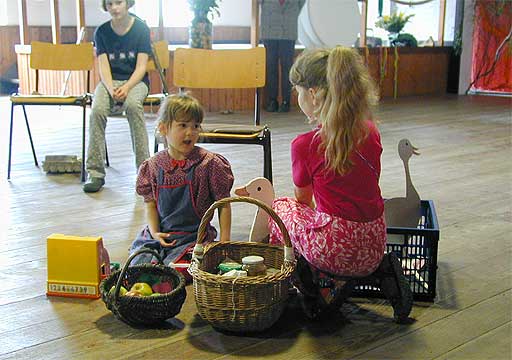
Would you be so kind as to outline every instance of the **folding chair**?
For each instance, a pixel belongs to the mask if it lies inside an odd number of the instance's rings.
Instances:
[[[266,125],[260,126],[260,92],[265,83],[265,50],[262,46],[256,48],[236,50],[211,50],[178,48],[174,54],[173,78],[174,84],[181,89],[186,88],[220,89],[231,88],[255,88],[254,125],[212,124],[204,123],[199,142],[206,143],[235,144],[254,144],[263,146],[264,158],[264,176],[272,182],[271,141],[271,131]]]
[[[9,145],[8,166],[7,179],[10,180],[12,151],[12,138],[13,132],[14,110],[15,106],[21,105],[23,112],[31,146],[35,165],[38,166],[37,158],[33,142],[25,106],[32,105],[79,106],[83,108],[82,125],[82,159],[81,180],[85,182],[85,140],[86,108],[89,101],[90,76],[90,72],[94,65],[93,48],[93,43],[71,44],[55,44],[39,42],[32,42],[31,46],[30,67],[35,70],[35,92],[31,95],[14,94],[10,96],[11,106]],[[81,71],[86,77],[86,88],[84,94],[74,95],[45,95],[39,94],[40,70],[67,71]]]
[[[161,93],[148,94],[143,103],[144,106],[155,107],[159,106],[163,100],[169,93],[169,91],[166,79],[166,71],[169,67],[169,57],[168,42],[164,40],[151,43],[152,51],[147,66],[147,72],[157,72],[159,78],[161,83]],[[106,166],[109,166],[108,150],[105,157]],[[158,144],[155,143],[155,151],[156,153]]]

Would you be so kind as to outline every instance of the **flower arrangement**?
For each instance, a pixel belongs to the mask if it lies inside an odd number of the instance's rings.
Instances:
[[[195,18],[200,19],[204,19],[210,16],[212,20],[215,15],[220,16],[219,8],[219,4],[221,0],[188,0],[189,5],[191,10],[194,14]]]
[[[212,38],[213,28],[211,20],[213,20],[215,15],[220,16],[219,7],[220,0],[188,0],[190,8],[194,15],[191,25],[189,28],[189,45],[193,48],[197,48],[212,49]]]
[[[375,24],[376,26],[385,30],[391,33],[397,34],[400,33],[405,25],[414,14],[408,15],[406,16],[404,13],[400,12],[399,13],[395,13],[388,16],[388,15],[381,17]]]

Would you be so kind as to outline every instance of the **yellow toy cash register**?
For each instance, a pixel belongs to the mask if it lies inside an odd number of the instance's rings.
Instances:
[[[103,246],[102,237],[82,237],[59,234],[52,234],[47,239],[47,266],[48,270],[47,285],[47,295],[52,296],[63,296],[68,297],[91,298],[95,299],[100,297],[99,286],[101,280],[110,274],[110,264],[108,252]]]

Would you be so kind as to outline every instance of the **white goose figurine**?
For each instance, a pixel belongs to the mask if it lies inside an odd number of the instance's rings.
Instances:
[[[384,205],[385,209],[385,216],[387,227],[409,227],[416,228],[419,222],[421,215],[421,202],[420,197],[413,184],[412,183],[409,168],[409,160],[413,154],[415,155],[419,155],[418,149],[412,145],[408,139],[401,139],[398,145],[398,153],[404,164],[406,180],[406,193],[405,197],[392,198],[385,201]]]
[[[261,201],[270,207],[275,197],[275,194],[273,186],[269,180],[263,177],[259,177],[252,180],[243,187],[235,189],[235,194],[239,196],[247,196]],[[258,208],[256,212],[250,232],[249,241],[254,242],[264,242],[269,234],[268,224],[269,216],[263,209]]]

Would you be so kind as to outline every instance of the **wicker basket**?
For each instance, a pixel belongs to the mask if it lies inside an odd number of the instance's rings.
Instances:
[[[295,262],[285,260],[283,247],[260,243],[230,241],[213,243],[205,246],[204,253],[202,260],[194,260],[190,266],[189,271],[193,278],[194,295],[198,311],[201,317],[211,324],[214,328],[237,332],[251,332],[265,330],[274,324],[283,312],[288,296],[291,275],[295,267]],[[280,270],[276,273],[264,276],[240,277],[226,277],[214,274],[218,265],[227,257],[239,262],[244,257],[249,255],[258,255],[263,257],[265,265]],[[234,197],[220,200],[214,203],[203,216],[198,232],[198,244],[201,244],[207,225],[213,216],[215,209],[229,203],[238,202],[246,202],[256,205],[268,213],[278,225],[283,235],[285,246],[291,249],[291,244],[289,235],[282,221],[274,211],[262,202],[248,197]]]
[[[105,303],[107,308],[119,319],[131,325],[141,325],[148,326],[157,325],[162,322],[177,315],[180,311],[186,297],[185,280],[183,276],[177,271],[170,267],[164,265],[161,258],[158,253],[150,249],[141,249],[129,257],[122,270],[113,273],[101,282],[100,287],[102,299]],[[121,285],[128,289],[144,275],[150,275],[159,277],[163,281],[168,281],[172,283],[173,290],[171,292],[157,296],[138,297],[132,296],[119,296]],[[129,266],[133,258],[142,253],[151,253],[159,260],[159,264],[144,264]],[[115,292],[109,295],[109,290],[115,285]]]

